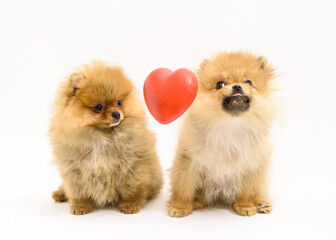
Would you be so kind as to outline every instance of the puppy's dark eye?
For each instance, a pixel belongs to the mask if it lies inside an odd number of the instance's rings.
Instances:
[[[117,106],[120,107],[122,106],[122,101],[121,100],[117,100]]]
[[[253,89],[253,85],[251,81],[250,80],[246,80],[245,83],[249,84],[251,88],[252,87]]]
[[[218,82],[217,81],[216,89],[218,90],[224,87],[225,85],[226,84],[222,81]]]
[[[97,112],[101,112],[103,109],[103,105],[102,104],[98,104],[94,107],[94,111]]]

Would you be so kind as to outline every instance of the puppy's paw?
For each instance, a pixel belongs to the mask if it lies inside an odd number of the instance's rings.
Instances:
[[[58,191],[54,191],[52,194],[52,198],[57,202],[66,202],[68,199],[63,191],[57,190]]]
[[[71,214],[78,215],[83,215],[89,213],[93,211],[93,207],[88,205],[72,205],[70,210]]]
[[[124,202],[119,204],[119,208],[122,213],[129,214],[134,214],[139,212],[141,208],[142,207],[138,204],[130,202]]]
[[[256,203],[257,212],[260,213],[271,213],[273,208],[272,209],[272,204],[269,202],[265,200],[257,200]]]
[[[183,208],[169,207],[168,210],[168,215],[171,217],[183,217],[188,215],[191,214],[192,210],[191,208]]]
[[[234,204],[233,208],[237,214],[241,215],[242,216],[252,216],[256,214],[257,213],[257,209],[255,205],[251,203],[236,203],[238,204]]]

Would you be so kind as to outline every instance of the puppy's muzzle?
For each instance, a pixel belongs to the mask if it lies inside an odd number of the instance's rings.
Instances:
[[[120,120],[121,116],[121,114],[117,111],[116,111],[112,113],[112,116],[113,118],[116,122]]]
[[[222,103],[223,109],[233,115],[237,115],[248,110],[250,106],[250,100],[249,96],[245,95],[243,89],[239,84],[232,86],[232,91],[230,96],[225,97]]]
[[[114,127],[120,124],[124,117],[125,116],[121,113],[123,112],[115,111],[114,112],[113,111],[111,115],[112,117],[112,123],[110,123],[110,127]]]
[[[242,96],[243,94],[243,90],[241,86],[239,85],[235,85],[233,86],[232,87],[232,95],[235,96]]]

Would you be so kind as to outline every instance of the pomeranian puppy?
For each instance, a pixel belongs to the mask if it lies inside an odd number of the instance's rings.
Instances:
[[[243,216],[251,216],[257,213],[269,213],[273,208],[268,200],[266,191],[269,160],[271,153],[271,146],[269,142],[269,131],[274,114],[271,80],[275,77],[275,70],[267,63],[266,59],[246,52],[235,52],[233,53],[220,53],[208,60],[204,60],[198,71],[199,91],[195,101],[186,115],[180,136],[176,156],[171,171],[171,196],[168,202],[168,214],[173,217],[182,217],[191,213],[193,209],[202,208],[208,205],[222,204],[232,206],[236,213]]]
[[[49,132],[55,158],[54,162],[58,165],[62,180],[62,184],[57,191],[53,192],[52,197],[57,202],[70,201],[71,214],[80,215],[88,213],[96,207],[101,207],[107,205],[118,206],[123,213],[130,214],[137,213],[147,200],[155,196],[159,191],[162,185],[162,172],[156,152],[156,140],[154,135],[147,127],[147,122],[143,105],[138,97],[135,89],[131,82],[125,75],[120,67],[114,66],[109,66],[97,61],[89,65],[85,65],[61,84],[54,106],[54,115],[52,119]]]

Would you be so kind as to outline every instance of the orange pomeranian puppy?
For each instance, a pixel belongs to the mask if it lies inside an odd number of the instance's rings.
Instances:
[[[80,215],[91,212],[96,206],[117,205],[123,213],[130,214],[138,212],[147,200],[155,196],[159,191],[162,185],[162,172],[155,149],[155,136],[147,127],[147,122],[143,105],[138,98],[135,88],[119,67],[113,66],[108,66],[101,62],[94,62],[90,65],[85,65],[61,84],[56,100],[54,113],[49,130],[55,161],[59,168],[63,183],[57,191],[53,192],[52,196],[56,202],[71,201],[71,214]]]
[[[243,216],[250,216],[258,213],[269,213],[273,208],[268,200],[266,191],[269,160],[271,153],[271,146],[269,142],[269,130],[274,114],[271,81],[274,77],[274,70],[265,59],[249,53],[236,52],[234,53],[221,53],[202,63],[198,71],[199,91],[195,101],[189,110],[185,119],[180,136],[176,155],[171,172],[171,197],[168,203],[168,214],[173,217],[182,217],[191,213],[193,209],[202,208],[208,205],[224,204],[232,206],[236,213]]]

